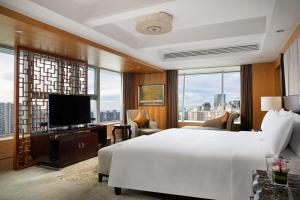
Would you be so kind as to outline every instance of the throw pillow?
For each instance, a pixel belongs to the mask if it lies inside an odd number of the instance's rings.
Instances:
[[[229,114],[227,111],[223,116],[210,120],[205,121],[203,124],[204,127],[212,127],[216,128],[225,129],[226,127],[229,116]]]
[[[138,125],[138,128],[147,128],[149,123],[149,120],[148,120],[143,112],[139,112],[138,114],[133,121]]]

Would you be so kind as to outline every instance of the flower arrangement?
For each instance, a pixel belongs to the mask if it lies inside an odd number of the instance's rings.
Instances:
[[[289,171],[288,164],[287,160],[282,159],[278,158],[277,158],[273,160],[272,165],[272,177],[273,181],[275,184],[286,185],[287,183],[287,176]]]

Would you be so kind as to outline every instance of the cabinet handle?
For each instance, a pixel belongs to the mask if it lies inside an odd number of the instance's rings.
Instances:
[[[85,143],[78,143],[78,147],[79,149],[83,149],[85,147]]]

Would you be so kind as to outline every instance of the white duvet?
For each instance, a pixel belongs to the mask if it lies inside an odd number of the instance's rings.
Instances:
[[[132,139],[125,142],[113,151],[109,180],[109,186],[116,187],[171,194],[211,199],[226,200],[240,200],[247,199],[251,196],[252,182],[252,170],[259,169],[265,169],[265,154],[270,152],[268,146],[264,141],[260,135],[249,132],[241,132],[237,133],[222,131],[181,129],[170,129],[148,136],[144,136]]]

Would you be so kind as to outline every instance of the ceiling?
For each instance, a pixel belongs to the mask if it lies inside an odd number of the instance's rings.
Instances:
[[[44,23],[9,9],[0,5],[0,47],[15,47],[19,46],[32,49],[39,52],[44,52],[48,54],[56,55],[70,59],[74,59],[87,62],[88,64],[96,67],[100,67],[115,71],[137,73],[152,73],[163,72],[164,70],[141,60],[107,47],[70,33],[50,25]]]
[[[300,22],[300,0],[182,0],[65,0],[22,0],[22,4],[17,0],[0,0],[1,4],[31,17],[100,44],[117,50],[165,69],[180,69],[236,65],[272,61],[278,56],[284,44]],[[173,31],[162,35],[143,35],[135,30],[135,17],[151,14],[158,12],[165,12],[173,15]],[[171,58],[164,55],[181,52],[190,52],[212,50],[236,47],[247,45],[258,45],[259,48],[252,51],[231,51],[227,53],[187,54],[192,56],[183,56]],[[284,29],[284,32],[276,33],[280,29]]]

